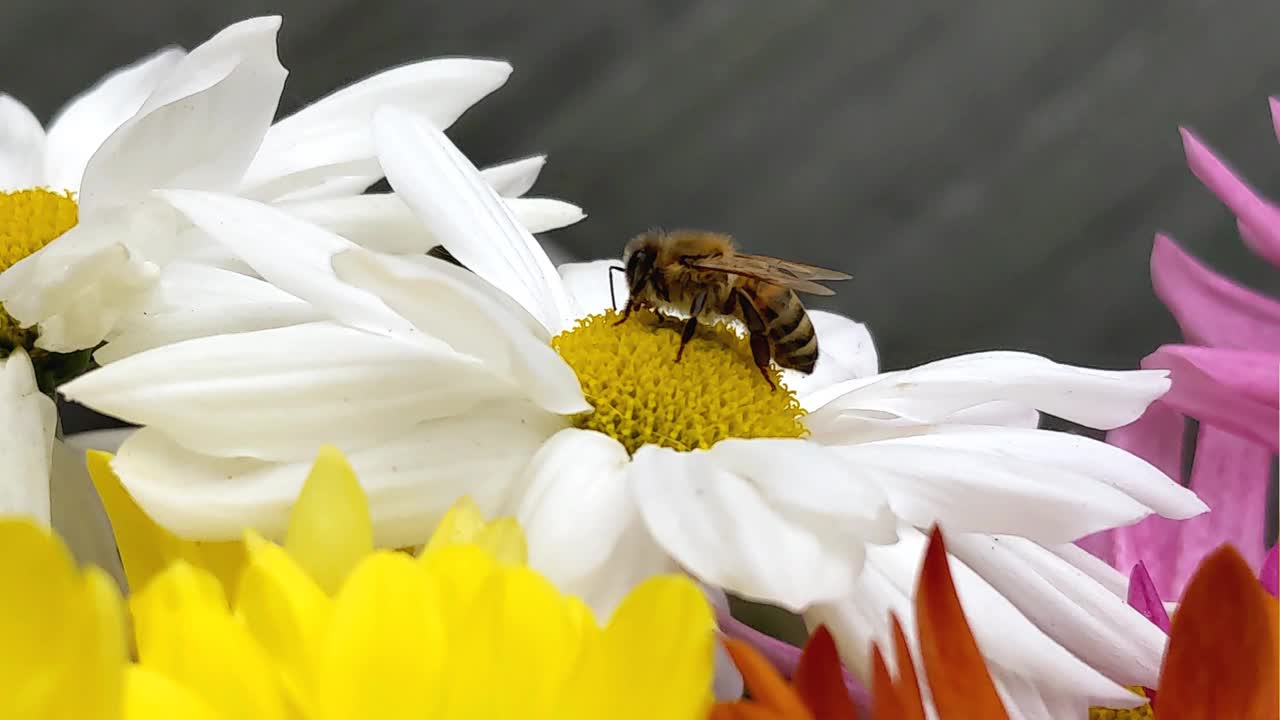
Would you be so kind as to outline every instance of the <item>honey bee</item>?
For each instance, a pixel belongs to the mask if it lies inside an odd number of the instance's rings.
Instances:
[[[834,292],[815,281],[849,280],[848,274],[776,258],[739,252],[730,236],[706,231],[680,230],[671,232],[651,231],[638,235],[627,243],[623,255],[623,267],[609,268],[624,273],[630,295],[619,324],[626,322],[633,310],[645,307],[655,311],[674,310],[687,314],[676,359],[678,363],[701,318],[716,314],[738,319],[746,326],[754,362],[773,388],[767,369],[771,359],[780,366],[807,374],[813,372],[819,353],[814,327],[796,292],[830,296]]]

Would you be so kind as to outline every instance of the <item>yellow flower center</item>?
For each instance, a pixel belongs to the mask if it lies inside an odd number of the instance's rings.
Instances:
[[[621,316],[613,311],[580,319],[576,327],[557,335],[550,343],[575,371],[593,411],[575,418],[577,427],[602,432],[621,442],[631,454],[647,443],[685,451],[708,447],[726,438],[801,437],[807,433],[801,421],[804,412],[792,391],[782,385],[779,372],[771,367],[766,370],[777,389],[771,388],[753,362],[747,341],[726,324],[700,325],[677,363],[682,322],[641,310],[634,312],[626,323],[615,325]]]
[[[1089,708],[1089,720],[1153,720],[1155,715],[1149,703],[1136,708],[1126,709],[1116,709],[1100,707]],[[1146,697],[1144,690],[1140,687],[1134,686],[1127,688],[1139,696]]]
[[[56,193],[42,188],[12,192],[0,192],[0,273],[39,250],[75,225],[78,219],[78,207],[70,192]],[[0,353],[6,354],[17,346],[31,350],[37,335],[35,328],[21,328],[17,322],[0,309]]]

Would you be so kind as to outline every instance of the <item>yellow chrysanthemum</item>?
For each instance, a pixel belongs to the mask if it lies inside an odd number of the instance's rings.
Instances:
[[[120,717],[121,678],[127,656],[121,599],[112,580],[97,568],[79,571],[64,544],[43,527],[25,519],[0,519],[0,626],[0,718],[66,720],[77,718],[109,720]]]
[[[655,577],[632,591],[602,628],[581,600],[561,594],[545,579],[526,566],[522,531],[510,517],[489,523],[466,498],[450,511],[418,557],[396,551],[374,551],[366,499],[351,469],[337,449],[321,451],[292,513],[283,547],[249,532],[237,550],[182,541],[163,531],[140,511],[110,472],[109,455],[93,454],[89,465],[120,537],[121,554],[135,595],[129,600],[137,635],[138,664],[128,669],[125,686],[126,718],[274,718],[572,717],[622,716],[703,717],[710,702],[714,621],[703,595],[690,580],[677,576]],[[226,582],[227,565],[210,561],[212,546],[218,559],[243,554],[236,582]]]

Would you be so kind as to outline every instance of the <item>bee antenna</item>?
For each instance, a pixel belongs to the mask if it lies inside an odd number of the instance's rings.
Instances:
[[[609,272],[609,280],[611,303],[614,311],[617,312],[616,297],[614,286],[614,272],[621,272],[625,273],[625,269],[621,267],[612,265],[608,268]]]

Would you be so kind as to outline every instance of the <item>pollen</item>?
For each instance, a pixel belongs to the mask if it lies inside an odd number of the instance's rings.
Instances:
[[[78,220],[78,207],[70,192],[56,193],[42,188],[12,192],[0,192],[0,272],[4,271],[24,258],[36,252],[75,225]],[[31,349],[36,338],[36,328],[22,328],[6,313],[0,310],[0,353],[7,355],[8,351],[20,346]]]
[[[1136,708],[1126,709],[1117,709],[1098,707],[1090,708],[1089,715],[1089,720],[1152,720],[1155,716],[1152,706],[1148,703]],[[1144,690],[1140,687],[1135,686],[1127,688],[1141,697],[1146,697]]]
[[[794,393],[785,387],[776,368],[766,369],[777,389],[771,388],[753,362],[747,341],[726,324],[701,324],[677,363],[682,321],[661,317],[647,310],[633,312],[627,322],[615,325],[621,316],[613,311],[580,319],[576,327],[554,337],[550,343],[577,374],[586,398],[595,411],[575,417],[577,427],[601,432],[615,438],[633,454],[642,446],[652,444],[684,451],[707,448],[727,438],[799,438],[807,433],[801,421],[804,413]]]

